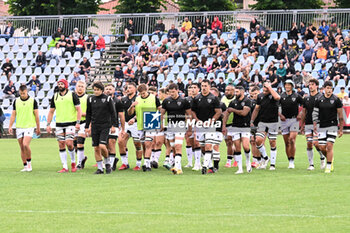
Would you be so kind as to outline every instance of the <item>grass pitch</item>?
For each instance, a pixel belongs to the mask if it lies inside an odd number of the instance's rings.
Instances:
[[[331,174],[325,174],[319,168],[319,156],[315,150],[315,171],[310,172],[306,170],[308,163],[307,159],[305,137],[297,136],[296,170],[287,170],[288,162],[284,152],[283,139],[279,136],[276,171],[262,170],[253,170],[252,174],[234,175],[236,168],[223,168],[226,161],[226,147],[221,145],[221,170],[213,175],[209,174],[204,176],[197,172],[184,168],[184,174],[176,177],[163,167],[148,173],[131,171],[117,171],[110,175],[92,175],[95,169],[91,166],[95,163],[90,139],[85,143],[86,153],[89,158],[85,170],[76,173],[60,174],[55,173],[61,168],[56,139],[38,139],[32,141],[32,157],[33,173],[19,173],[22,168],[17,141],[12,139],[0,139],[0,232],[85,232],[298,232],[350,232],[350,180],[349,143],[350,135],[346,135],[337,140],[335,146],[335,171]],[[129,161],[132,168],[135,164],[134,151],[129,140]],[[183,166],[188,158],[183,156]],[[161,165],[164,158],[164,153],[161,159]]]

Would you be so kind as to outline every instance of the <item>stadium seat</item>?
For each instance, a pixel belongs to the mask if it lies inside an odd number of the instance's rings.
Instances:
[[[177,65],[179,66],[183,66],[184,64],[184,59],[181,57],[179,57],[176,62]]]
[[[2,52],[6,54],[10,52],[10,46],[7,44],[5,44],[2,49]]]
[[[16,75],[12,75],[10,78],[10,80],[14,83],[18,82],[17,81],[17,76]]]
[[[45,43],[45,44],[49,45],[50,41],[51,43],[52,37],[50,36],[46,38]]]
[[[12,36],[11,39],[10,37],[7,43],[8,45],[12,47],[13,46],[15,45],[15,40]]]
[[[39,80],[41,84],[46,83],[46,76],[43,74],[42,73],[39,77]]]
[[[45,53],[48,51],[48,47],[47,44],[43,44],[40,49],[40,52],[41,50],[44,54]]]
[[[19,51],[21,52],[18,52],[16,56],[16,60],[22,61],[20,60],[24,59],[24,57],[23,52]]]
[[[40,90],[37,95],[38,100],[39,99],[43,99],[45,96],[45,94],[43,90]]]
[[[175,80],[174,73],[170,72],[168,75],[166,80],[171,81],[171,80],[174,81]]]
[[[37,44],[33,44],[33,46],[31,48],[31,52],[36,53],[39,51],[39,48]]]
[[[209,73],[207,77],[208,79],[213,78],[215,79],[215,74],[213,73]]]
[[[220,37],[220,39],[224,39],[226,42],[228,39],[228,34],[226,33],[222,33]]]
[[[61,74],[61,68],[57,66],[54,68],[54,70],[52,74],[55,74],[53,75],[57,76]]]
[[[69,76],[67,75],[71,74],[71,70],[70,67],[66,66],[63,71],[63,74]]]
[[[0,79],[0,84],[4,84],[7,83],[7,77],[5,76],[1,76]]]
[[[57,63],[55,59],[51,59],[49,63],[49,66],[53,68],[57,66]]]
[[[184,73],[180,72],[177,76],[177,78],[180,78],[181,80],[185,80],[185,76]]]
[[[238,40],[240,41],[237,41],[235,47],[236,49],[240,49],[242,45],[242,41]]]
[[[36,76],[40,76],[42,73],[42,69],[40,67],[36,67],[34,71],[34,73]]]
[[[32,52],[30,51],[26,53],[26,55],[25,59],[28,60],[32,60],[34,57]]]
[[[7,108],[10,106],[10,100],[8,99],[4,99],[2,105],[2,107]]]
[[[13,60],[14,58],[15,57],[13,52],[11,51],[7,54],[7,58],[10,58],[8,59]]]
[[[32,68],[29,66],[28,65],[25,69],[24,74],[26,76],[30,76],[32,73]]]
[[[234,45],[232,41],[230,40],[228,40],[227,43],[229,47],[230,50],[234,48]]]
[[[344,64],[348,63],[347,62],[347,55],[346,54],[342,54],[339,59],[339,63],[340,62]]]
[[[47,76],[49,76],[51,74],[51,70],[50,66],[46,66],[44,70],[44,73],[43,74]]]
[[[225,73],[223,72],[219,72],[221,73],[218,73],[216,81],[220,81],[218,80],[221,76],[225,81],[226,76],[225,78]]]
[[[27,83],[27,77],[25,75],[21,75],[18,81],[20,84]]]
[[[49,98],[45,97],[45,99],[44,97],[41,103],[41,106],[45,108],[47,108],[49,106],[50,102],[49,103]]]
[[[3,52],[1,50],[0,53],[0,61],[4,60],[5,58],[5,56]]]
[[[280,38],[281,39],[288,39],[288,35],[287,32],[282,32]]]
[[[322,65],[321,63],[316,63],[314,69],[314,71],[319,71],[321,69]]]
[[[185,64],[182,68],[181,72],[185,74],[188,74],[190,69],[189,70],[189,65],[187,64]]]
[[[31,98],[35,98],[35,93],[33,91],[29,91],[28,94]]]
[[[149,41],[149,36],[147,35],[143,35],[141,39],[141,41],[145,41],[147,44]]]
[[[20,50],[19,46],[20,45],[16,44],[12,47],[12,50],[10,50],[14,53],[18,53]]]
[[[91,55],[91,53],[89,51],[85,51],[83,55],[83,57],[87,57],[85,58],[90,59]]]
[[[44,39],[42,37],[38,37],[36,40],[36,44],[41,45],[44,43]]]
[[[262,65],[265,63],[265,59],[264,56],[259,56],[256,62],[257,64]]]
[[[0,41],[0,47],[4,47],[7,43],[5,39],[3,38],[1,38]]]
[[[337,87],[345,87],[346,85],[345,80],[344,79],[340,79],[337,84]]]
[[[274,39],[278,39],[278,34],[276,32],[272,32],[274,33],[271,33],[270,40],[273,41]]]
[[[42,90],[45,91],[49,91],[50,89],[50,83],[49,82],[45,82],[43,85]]]
[[[180,68],[179,68],[178,64],[176,64],[172,67],[172,71],[175,75],[176,74],[180,72]]]
[[[187,81],[189,79],[194,80],[195,78],[194,74],[193,73],[189,73],[187,76]]]
[[[76,51],[73,56],[75,60],[77,60],[81,59],[81,53]]]
[[[59,62],[58,67],[63,68],[66,66],[66,61],[63,59],[62,58]]]
[[[17,67],[15,71],[14,75],[18,76],[22,75],[22,68],[21,67]],[[26,62],[25,60],[22,60],[21,62],[21,66],[23,61]]]
[[[29,39],[28,37],[27,44],[28,46],[32,46],[34,44],[34,40],[31,36]],[[50,36],[50,38],[51,38],[51,37]]]
[[[174,64],[174,59],[171,57],[170,57],[166,60],[169,62],[169,66],[173,66]]]
[[[261,69],[261,68],[259,64],[257,63],[256,62],[253,66],[252,71],[258,70],[259,72]]]
[[[93,57],[96,61],[97,60],[101,58],[101,53],[99,51],[95,51],[93,54],[92,59]]]

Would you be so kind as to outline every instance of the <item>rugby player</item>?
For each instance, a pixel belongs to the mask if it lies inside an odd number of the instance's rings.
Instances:
[[[258,114],[258,115],[253,123],[254,127],[253,131],[252,129],[251,132],[251,139],[250,137],[251,150],[253,157],[251,166],[254,168],[258,168],[260,165],[261,159],[261,155],[259,151],[256,146],[256,133],[255,128],[259,125],[258,124],[260,116],[259,115],[261,114]],[[251,102],[251,115],[254,110],[256,105],[257,100],[257,96],[260,94],[260,90],[258,86],[254,86],[250,88],[249,98]]]
[[[51,122],[53,118],[54,113],[56,110],[56,135],[58,142],[59,148],[59,152],[61,160],[63,167],[58,173],[64,173],[68,172],[67,158],[66,147],[68,148],[68,152],[71,158],[71,172],[76,172],[75,153],[73,139],[74,141],[75,132],[80,130],[81,112],[80,101],[77,95],[73,93],[68,90],[68,82],[64,79],[60,79],[57,83],[58,88],[58,92],[54,94],[51,100],[49,113],[47,119],[47,133],[51,134]]]
[[[36,100],[28,95],[27,85],[21,85],[19,88],[19,96],[13,103],[13,108],[9,124],[8,132],[12,135],[13,131],[12,127],[16,119],[16,135],[20,148],[22,161],[24,167],[20,172],[28,172],[32,171],[31,158],[31,152],[30,145],[34,131],[34,127],[37,135],[40,135],[40,125],[38,109],[38,104]]]
[[[294,82],[291,80],[286,80],[284,84],[285,90],[281,95],[280,102],[281,107],[281,111],[279,114],[281,122],[281,130],[283,137],[285,145],[285,149],[287,157],[289,161],[288,169],[294,169],[295,167],[294,161],[296,149],[295,141],[299,131],[299,120],[300,122],[302,112],[299,113],[299,107],[302,105],[303,101],[302,97],[296,92],[292,89],[296,86],[294,86]]]
[[[314,110],[312,115],[314,128],[314,132],[319,131],[318,139],[321,151],[325,155],[327,159],[327,163],[325,173],[330,173],[333,169],[333,156],[334,158],[333,146],[335,142],[337,136],[340,137],[343,135],[343,128],[344,122],[343,111],[342,107],[343,107],[341,100],[333,94],[333,85],[331,81],[326,81],[324,84],[324,94],[315,100]],[[317,123],[319,123],[319,129],[317,129]],[[338,122],[339,124],[339,130],[338,127]]]
[[[268,135],[271,150],[270,153],[271,159],[270,170],[275,170],[276,156],[277,156],[276,141],[278,133],[278,103],[280,99],[279,95],[271,86],[271,82],[265,82],[262,93],[258,95],[257,102],[251,118],[251,127],[255,128],[254,127],[254,123],[259,113],[260,113],[260,120],[258,126],[256,137],[256,141],[257,147],[261,154],[263,160],[260,169],[266,169],[269,159],[267,155],[264,143]]]

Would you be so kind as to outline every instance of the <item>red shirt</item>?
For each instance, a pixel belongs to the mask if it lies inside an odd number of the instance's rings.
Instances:
[[[81,45],[84,46],[84,44],[85,40],[78,39],[80,40],[77,41],[77,45]]]
[[[105,42],[104,38],[99,38],[96,42],[96,49],[103,49],[101,48],[105,49]]]
[[[221,20],[220,22],[218,18],[217,21],[213,21],[212,24],[211,29],[212,27],[212,31],[213,30],[217,28],[220,28],[218,29],[222,30],[222,23]]]

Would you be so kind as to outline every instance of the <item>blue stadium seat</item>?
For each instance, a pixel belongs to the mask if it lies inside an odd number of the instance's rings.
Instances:
[[[44,43],[44,39],[42,37],[38,37],[36,40],[36,44],[41,45]]]
[[[304,70],[308,72],[311,72],[312,70],[312,65],[310,63],[306,63],[304,67]]]

